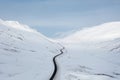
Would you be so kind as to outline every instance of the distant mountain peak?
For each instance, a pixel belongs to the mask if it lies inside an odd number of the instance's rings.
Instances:
[[[34,30],[30,28],[29,27],[29,26],[22,24],[17,21],[5,21],[1,19],[0,20],[0,25],[10,27],[17,29],[28,31],[30,32],[34,32]]]
[[[74,33],[68,36],[63,39],[60,39],[64,42],[69,43],[81,43],[86,42],[84,43],[93,42],[105,41],[112,40],[118,38],[120,38],[120,21],[116,21],[118,22],[112,22],[106,23],[99,25],[88,28],[85,28],[81,30],[77,31]]]

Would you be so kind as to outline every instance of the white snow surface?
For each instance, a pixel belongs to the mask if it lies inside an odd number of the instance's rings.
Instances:
[[[96,26],[88,28],[85,28],[79,31],[77,31],[71,35],[67,37],[66,36],[63,40],[62,38],[63,42],[70,43],[81,43],[86,42],[84,43],[89,42],[94,42],[103,41],[112,40],[116,38],[119,38],[120,36],[120,22],[119,21],[117,22],[112,22],[106,23]]]
[[[19,23],[15,21],[8,21],[0,20],[0,80],[49,80],[53,72],[54,68],[52,60],[52,58],[56,55],[60,53],[59,48],[60,50],[61,46],[54,42],[49,39],[36,31],[31,29],[27,26]]]
[[[5,25],[3,26],[11,27],[21,30],[29,31],[30,32],[34,32],[34,30],[30,28],[29,27],[29,26],[22,24],[21,24],[17,21],[5,21],[1,19],[0,20],[0,25]]]
[[[40,33],[30,28],[26,25],[20,23],[16,21],[8,21],[0,20],[0,80],[49,80],[53,72],[54,68],[53,64],[52,59],[55,55],[60,53],[59,49],[63,48],[56,42],[60,42],[65,48],[64,54],[58,57],[57,58],[58,72],[54,80],[120,80],[120,29],[120,22],[113,22],[107,23],[89,28],[86,28],[82,30],[78,31],[67,37],[60,39],[56,39],[59,41],[55,41],[46,37]]]
[[[65,46],[67,51],[66,52],[63,57],[59,60],[61,70],[59,74],[62,74],[60,75],[61,79],[59,80],[120,80],[120,42],[120,22],[109,22],[111,23],[107,23],[89,28],[84,29],[76,32],[69,36],[58,40]]]

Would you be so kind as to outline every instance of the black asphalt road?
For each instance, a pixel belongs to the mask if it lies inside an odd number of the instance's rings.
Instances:
[[[62,47],[64,48],[60,49],[60,54],[57,55],[53,57],[54,70],[53,74],[52,75],[49,80],[54,80],[56,74],[58,69],[56,61],[56,58],[64,53],[63,50],[66,48]]]

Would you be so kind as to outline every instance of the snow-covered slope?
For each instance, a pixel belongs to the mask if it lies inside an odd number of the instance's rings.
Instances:
[[[63,43],[67,50],[67,53],[61,58],[60,59],[61,74],[61,80],[120,80],[120,43],[120,22],[109,22],[111,23],[106,23],[101,25],[92,27],[90,28],[86,28],[82,30],[76,32],[69,36],[59,40],[60,41]]]
[[[57,44],[57,43],[50,41],[51,40],[47,38],[41,34],[36,31],[32,29],[31,29],[26,25],[21,24],[15,21],[6,21],[0,20],[0,80],[48,80],[53,72],[54,67],[53,64],[52,60],[53,56],[54,56],[59,53],[59,49],[62,47]]]
[[[120,22],[110,22],[112,23],[107,23],[97,26],[89,28],[86,28],[75,33],[69,36],[58,40],[65,46],[66,52],[59,57],[57,58],[57,62],[59,62],[59,64],[57,64],[58,68],[58,72],[56,78],[55,76],[55,80],[120,80],[120,29]],[[0,20],[0,80],[49,80],[53,72],[54,67],[53,64],[52,59],[55,55],[60,53],[60,49],[62,48],[59,44],[48,38],[34,30],[30,28],[26,25],[20,23],[16,21],[6,21]]]
[[[71,35],[67,37],[66,37],[63,39],[61,39],[65,41],[63,42],[70,43],[68,42],[73,43],[81,43],[86,42],[84,43],[91,41],[89,42],[104,41],[111,40],[117,38],[119,38],[120,36],[120,22],[109,22],[111,23],[106,23],[101,25],[95,26],[91,28],[92,27],[88,28],[84,28],[83,30],[78,31]]]

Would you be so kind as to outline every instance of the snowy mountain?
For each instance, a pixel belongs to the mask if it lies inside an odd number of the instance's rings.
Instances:
[[[57,39],[58,41],[53,40],[46,37],[40,33],[33,29],[29,28],[29,26],[22,24],[16,21],[8,21],[0,20],[0,80],[50,80],[51,75],[52,75],[54,70],[53,59],[56,55],[60,54],[61,48],[63,48],[64,45],[65,47],[64,55],[63,53],[60,58],[59,56],[57,59],[56,58],[58,71],[54,79],[55,80],[120,80],[120,28],[120,22],[114,22],[106,23],[101,25],[83,29],[74,33],[71,35],[61,39]],[[58,42],[62,44],[63,46],[61,46]]]
[[[74,33],[71,35],[59,40],[65,46],[67,50],[67,53],[60,59],[61,71],[60,73],[62,74],[61,76],[61,80],[120,80],[120,43],[120,22],[109,22],[111,23],[107,23],[100,25],[88,28],[83,29]]]
[[[15,21],[6,21],[0,20],[0,80],[48,80],[52,74],[54,68],[52,60],[53,56],[54,56],[60,52],[59,50],[61,47],[59,44],[52,41],[46,37],[34,30],[29,28],[27,25],[21,24],[19,22]]]
[[[120,36],[120,22],[109,22],[111,23],[106,23],[96,26],[88,28],[85,28],[79,31],[77,31],[73,34],[67,37],[66,37],[63,39],[61,39],[65,41],[63,42],[67,41],[68,44],[68,42],[73,43],[81,43],[85,42],[85,43],[89,41],[89,42],[104,41],[111,40],[117,38],[119,38]]]

